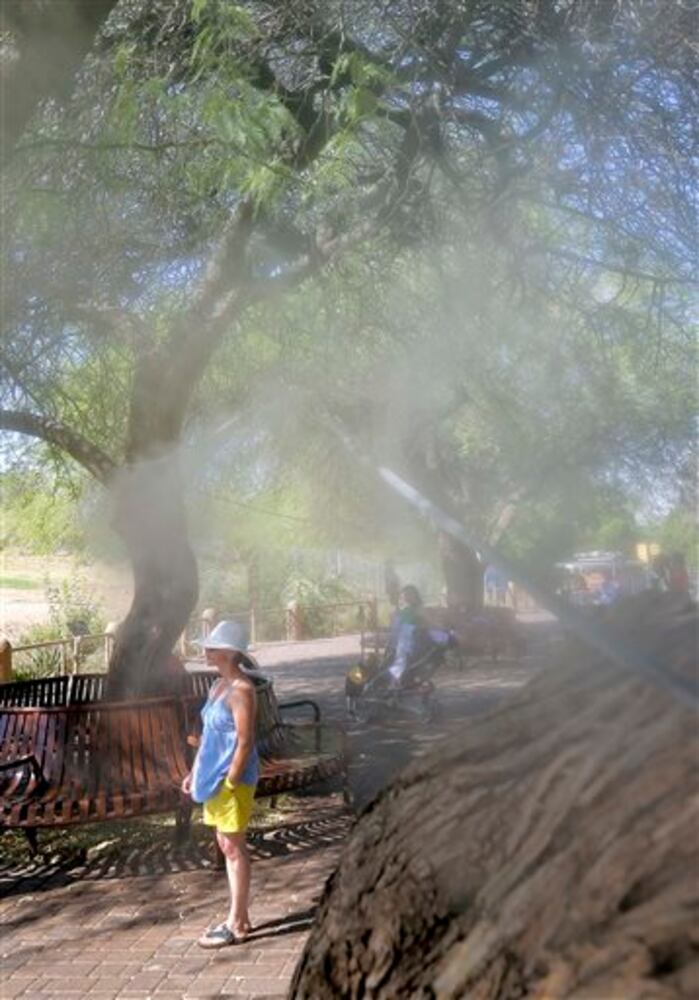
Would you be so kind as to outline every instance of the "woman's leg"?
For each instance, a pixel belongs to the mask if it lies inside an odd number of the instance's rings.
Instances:
[[[230,892],[231,902],[229,913],[226,923],[237,937],[244,937],[250,929],[248,906],[250,883],[250,860],[245,838],[245,833],[222,833],[217,831],[217,840],[226,860],[226,868]]]

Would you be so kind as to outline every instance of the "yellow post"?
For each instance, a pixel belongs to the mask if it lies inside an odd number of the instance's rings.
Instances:
[[[657,543],[649,542],[641,542],[636,545],[636,558],[647,565],[650,565],[656,556],[660,555],[660,547]]]
[[[5,683],[12,680],[12,646],[10,642],[7,638],[0,638],[0,683]]]
[[[201,617],[202,633],[204,637],[208,636],[216,623],[217,617],[217,611],[213,608],[207,608],[203,610]]]
[[[250,608],[249,617],[249,640],[252,645],[255,645],[257,640],[257,622],[255,606],[254,605]]]
[[[82,657],[82,636],[78,635],[73,638],[72,663],[72,674],[78,674],[80,670],[80,665]]]
[[[369,628],[376,630],[378,627],[378,598],[374,595],[369,598],[368,603],[368,620]]]
[[[177,647],[181,658],[185,659],[187,655],[187,632],[185,628],[181,634],[177,642]]]
[[[288,602],[286,609],[286,637],[288,641],[298,641],[302,639],[302,619],[300,606],[298,601],[292,600]]]
[[[108,670],[111,657],[113,651],[116,634],[120,623],[111,620],[105,627],[104,640],[104,660],[105,670]]]

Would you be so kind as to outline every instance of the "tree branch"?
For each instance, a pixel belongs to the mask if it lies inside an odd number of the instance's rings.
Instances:
[[[496,547],[506,533],[516,514],[521,501],[526,498],[531,489],[526,486],[520,486],[511,492],[511,493],[502,504],[492,526],[488,532],[487,541],[490,546]]]
[[[402,186],[388,177],[386,206],[383,211],[373,213],[369,219],[347,233],[330,239],[312,249],[278,277],[250,281],[247,264],[247,249],[256,220],[253,202],[249,196],[240,202],[210,261],[192,305],[173,327],[170,336],[154,350],[150,357],[142,357],[134,379],[126,454],[128,462],[169,445],[178,439],[190,396],[218,344],[247,305],[268,298],[298,285],[328,262],[380,229],[403,194]],[[413,159],[419,154],[417,148],[410,153]]]
[[[0,409],[0,430],[17,433],[32,437],[58,447],[67,453],[105,486],[117,469],[116,463],[104,452],[81,435],[66,426],[59,421],[28,412]]]
[[[529,247],[529,253],[550,255],[602,270],[658,284],[673,284],[699,286],[699,280],[689,277],[658,275],[621,264],[616,264],[568,251],[562,248],[540,247]]]
[[[129,417],[129,428],[126,452],[127,461],[132,461],[174,444],[178,439],[190,397],[212,354],[242,305],[247,266],[246,252],[254,224],[254,210],[252,200],[248,198],[239,203],[216,249],[212,255],[198,290],[190,306],[174,324],[168,337],[148,355],[142,355],[134,376]]]

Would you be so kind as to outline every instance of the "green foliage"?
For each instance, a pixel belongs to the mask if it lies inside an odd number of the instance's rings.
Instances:
[[[13,655],[13,678],[19,680],[59,675],[70,662],[71,650],[69,645],[62,650],[61,645],[51,645],[36,649],[17,652]],[[57,630],[56,625],[52,623],[38,623],[30,626],[22,632],[15,646],[29,645],[41,643],[48,643],[60,638],[67,638],[68,632]]]
[[[355,123],[373,114],[376,110],[379,103],[376,96],[372,91],[365,87],[356,86],[349,89],[344,100],[344,110],[350,123]]]
[[[60,549],[79,551],[83,548],[84,542],[78,506],[78,499],[71,489],[52,488],[44,473],[30,472],[25,474],[5,473],[2,478],[3,514],[1,543],[3,547],[13,546],[34,554],[49,554]]]
[[[13,656],[13,678],[19,681],[42,677],[56,676],[60,674],[69,652],[63,654],[60,646],[52,645],[37,649],[17,652]],[[35,624],[24,631],[15,645],[17,646],[48,642],[58,638],[53,625]]]
[[[216,35],[220,44],[252,39],[259,36],[259,31],[252,15],[247,11],[243,5],[225,0],[192,0],[191,13],[192,22],[198,26],[203,24],[207,25],[211,35]],[[200,42],[201,31],[197,38],[200,49],[207,47]],[[207,43],[211,45],[212,39],[207,37]]]
[[[349,604],[357,600],[357,595],[342,581],[334,577],[325,576],[315,579],[293,575],[286,580],[282,593],[285,605],[292,601],[298,602],[303,625],[303,633],[306,638],[327,636],[344,629],[359,629],[359,622],[356,608],[331,607],[334,605]]]
[[[4,576],[0,576],[0,588],[9,589],[36,589],[40,587],[40,584],[36,581],[32,579],[24,577]]]
[[[3,357],[7,397],[74,428],[121,463],[130,435],[159,438],[159,420],[129,429],[131,392],[148,370],[207,333],[197,312],[180,326],[233,209],[248,195],[257,213],[240,284],[220,288],[209,317],[232,301],[253,303],[228,328],[198,392],[199,367],[162,391],[193,402],[188,431],[232,410],[243,418],[236,448],[226,454],[216,517],[194,516],[201,547],[217,533],[226,558],[258,567],[264,601],[281,601],[291,573],[324,587],[323,575],[293,569],[294,547],[433,545],[412,526],[413,516],[378,488],[370,465],[388,463],[456,513],[476,537],[489,538],[510,501],[516,509],[504,539],[513,552],[544,564],[583,544],[631,545],[634,498],[669,482],[695,431],[695,307],[687,284],[694,240],[683,167],[691,124],[683,74],[686,42],[676,4],[657,23],[623,5],[572,4],[563,19],[555,4],[526,4],[514,19],[510,4],[393,5],[390,25],[381,4],[336,4],[250,4],[216,0],[157,0],[126,6],[85,68],[68,108],[46,106],[4,177],[10,210],[3,237],[6,294]],[[5,539],[38,552],[81,545],[76,494],[48,487],[44,477],[9,489]],[[242,605],[247,582],[226,570],[203,582],[208,602]],[[275,281],[299,272],[311,277],[280,302]],[[364,466],[343,448],[337,428],[369,462]],[[321,271],[321,257],[337,236],[343,244]],[[181,427],[175,420],[168,440],[179,443]],[[466,71],[464,51],[480,56]]]
[[[632,514],[628,511],[618,512],[610,511],[586,538],[590,547],[608,551],[619,551],[629,556],[633,556],[636,543],[640,540],[641,534],[638,526]]]
[[[248,610],[250,603],[247,584],[244,572],[237,568],[231,556],[232,567],[228,570],[217,565],[203,564],[200,573],[200,581],[199,604],[200,608],[211,607],[224,612],[239,612]]]
[[[669,514],[652,533],[655,539],[660,545],[662,550],[666,553],[680,552],[684,555],[688,565],[696,571],[699,567],[699,528],[696,517],[691,510],[679,509]]]
[[[49,622],[36,624],[24,630],[14,645],[18,646],[52,642],[59,639],[71,639],[76,636],[99,635],[104,631],[105,621],[101,606],[95,599],[85,577],[77,572],[72,578],[56,584],[47,579],[44,586],[49,612]],[[59,675],[65,669],[73,669],[73,643],[65,645],[51,645],[32,650],[21,651],[13,656],[13,673],[17,680]],[[101,669],[103,662],[101,640],[81,642],[81,669]]]
[[[635,545],[642,535],[624,496],[589,481],[584,492],[573,491],[557,497],[550,491],[541,498],[524,504],[502,544],[505,554],[527,567],[539,579],[548,579],[556,563],[570,558],[575,552],[591,550],[618,551],[633,558]]]
[[[331,85],[338,83],[343,76],[348,75],[353,85],[359,88],[384,87],[396,81],[395,75],[385,66],[373,62],[359,51],[342,52],[336,60],[333,69],[330,80]]]
[[[75,573],[72,577],[57,584],[47,580],[45,587],[46,598],[49,606],[49,618],[55,636],[99,634],[103,631],[106,623],[100,602],[95,599],[94,592],[83,574]]]
[[[283,588],[282,595],[284,601],[296,600],[303,606],[345,602],[355,600],[356,596],[349,587],[336,577],[322,577],[318,579],[314,579],[292,575],[286,581]]]

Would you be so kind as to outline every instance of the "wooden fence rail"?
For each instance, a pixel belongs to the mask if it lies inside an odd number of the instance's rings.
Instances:
[[[378,605],[375,598],[364,600],[318,604],[303,604],[294,600],[283,606],[250,609],[242,612],[221,612],[213,608],[207,608],[199,615],[193,617],[178,643],[178,650],[182,656],[189,656],[194,640],[205,637],[219,620],[243,621],[248,627],[250,642],[255,643],[278,640],[299,641],[309,638],[330,637],[349,631],[365,632],[375,630],[378,619]],[[9,639],[0,637],[0,683],[11,681],[18,666],[16,658],[51,650],[57,650],[58,670],[53,672],[62,676],[79,673],[87,656],[96,654],[96,644],[101,644],[104,669],[108,668],[118,624],[112,621],[102,633],[65,637],[33,643],[13,645]]]
[[[22,657],[36,652],[56,650],[58,654],[59,676],[78,673],[87,656],[94,654],[100,645],[105,671],[109,663],[117,625],[111,624],[104,632],[84,635],[65,637],[33,643],[25,643],[14,645],[6,638],[0,639],[0,683],[12,680],[17,666],[15,657]]]

